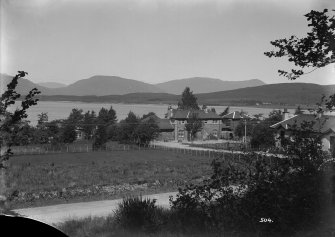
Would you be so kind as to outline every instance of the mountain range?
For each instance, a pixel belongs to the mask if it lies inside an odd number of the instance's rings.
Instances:
[[[262,81],[257,79],[246,80],[242,81],[225,81],[218,79],[203,77],[192,77],[194,78],[179,79],[157,84],[154,85],[161,89],[167,93],[180,95],[186,86],[190,87],[194,93],[207,93],[214,92],[231,90],[248,87],[252,87],[264,85],[266,84]]]
[[[52,82],[42,83],[37,84],[27,79],[21,79],[18,84],[18,91],[22,94],[26,94],[31,89],[35,87],[41,91],[42,95],[64,95],[87,96],[96,95],[94,96],[117,95],[122,95],[132,93],[167,93],[180,95],[187,85],[195,93],[205,93],[221,91],[264,85],[265,83],[256,79],[241,81],[224,81],[217,79],[203,77],[199,77],[175,80],[157,84],[153,84],[145,83],[140,81],[113,76],[94,76],[87,79],[83,79],[67,86],[66,85]],[[8,84],[12,77],[7,75],[1,75],[1,80]]]
[[[254,87],[243,88],[234,90],[209,93],[195,94],[200,105],[204,104],[208,105],[253,106],[271,107],[284,106],[296,107],[298,105],[315,106],[320,100],[322,95],[328,96],[335,93],[335,85],[330,85],[324,86],[316,84],[306,83],[281,83],[279,84],[272,84]],[[140,103],[145,104],[176,104],[180,99],[180,95],[176,95],[165,93],[129,93],[131,94],[119,95],[97,96],[71,96],[67,95],[59,96],[41,96],[40,99],[46,101],[76,101],[102,103],[127,103],[136,104]]]
[[[244,81],[240,81],[235,83],[222,81],[222,84],[227,83],[225,89],[232,88],[239,86],[242,88],[228,90],[220,89],[221,91],[202,93],[200,92],[210,90],[209,84],[214,83],[218,89],[221,82],[211,78],[196,78],[176,80],[164,83],[154,85],[134,80],[126,79],[118,77],[102,76],[95,76],[91,78],[78,81],[68,86],[60,88],[49,88],[35,84],[26,79],[20,79],[18,86],[18,92],[22,94],[27,94],[29,90],[35,87],[41,91],[40,99],[46,101],[71,101],[94,102],[125,103],[169,104],[176,104],[180,99],[180,94],[187,85],[193,90],[197,97],[199,104],[216,105],[292,105],[300,104],[305,105],[314,105],[320,101],[322,95],[328,96],[335,93],[335,85],[321,85],[309,83],[292,83],[266,84],[256,79]],[[1,75],[2,85],[9,82],[12,77],[5,75]],[[200,87],[201,81],[203,85],[203,91]],[[177,87],[180,91],[177,95]]]

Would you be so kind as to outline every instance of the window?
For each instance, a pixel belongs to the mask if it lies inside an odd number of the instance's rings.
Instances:
[[[184,130],[178,130],[178,138],[183,138],[184,136]]]
[[[212,135],[213,133],[213,136],[217,137],[218,135],[218,131],[217,130],[213,130]]]

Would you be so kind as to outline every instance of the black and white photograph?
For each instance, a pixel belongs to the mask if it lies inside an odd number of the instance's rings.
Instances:
[[[335,0],[0,0],[0,236],[24,235],[31,236],[106,237],[122,236],[137,237],[217,237],[306,237],[335,237]]]

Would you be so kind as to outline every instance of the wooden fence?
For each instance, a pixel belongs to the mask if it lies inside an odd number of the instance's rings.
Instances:
[[[185,154],[190,154],[196,156],[204,156],[213,157],[218,153],[222,154],[222,151],[216,151],[208,149],[203,149],[182,148],[170,147],[155,145],[140,146],[136,145],[125,145],[121,144],[113,145],[108,145],[98,149],[93,149],[93,146],[90,144],[82,144],[76,145],[70,144],[72,145],[46,146],[16,146],[10,147],[14,155],[27,155],[50,154],[60,153],[87,152],[112,151],[123,151],[146,150],[158,150],[171,151],[176,153]]]

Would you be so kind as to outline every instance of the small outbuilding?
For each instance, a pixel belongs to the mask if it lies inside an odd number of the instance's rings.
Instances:
[[[290,137],[293,127],[301,128],[304,123],[311,123],[313,124],[312,128],[312,132],[316,133],[321,135],[321,139],[323,146],[323,150],[333,152],[335,148],[335,116],[331,115],[324,115],[318,114],[320,115],[308,114],[300,114],[286,119],[271,126],[270,127],[276,130],[276,141],[277,139],[276,146],[281,148],[281,138],[285,138]]]

